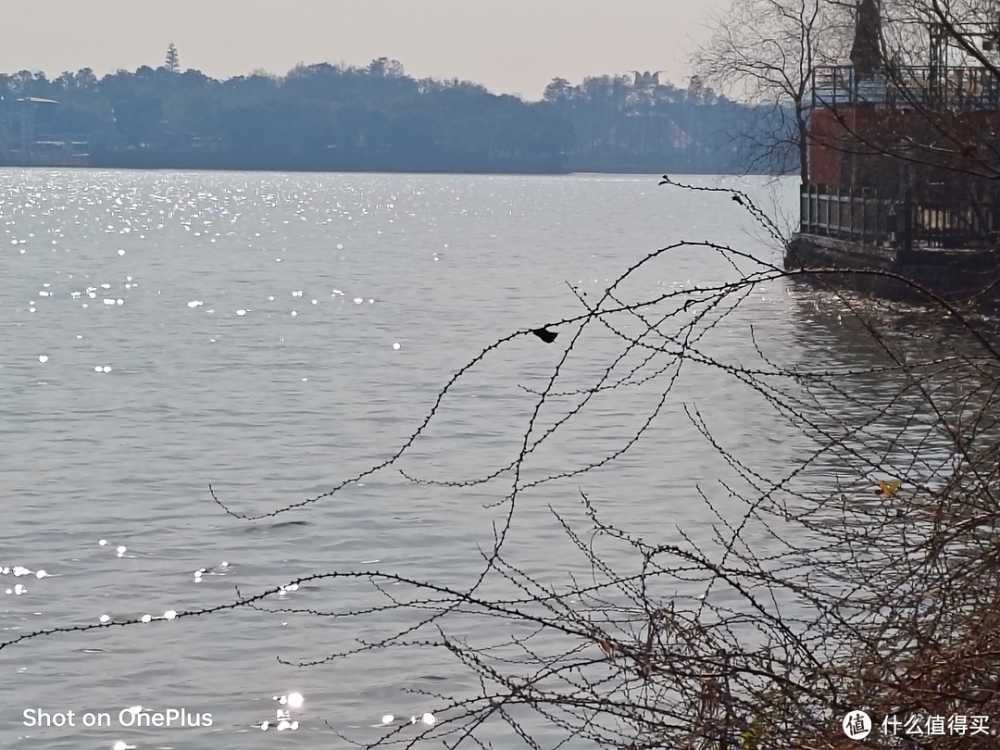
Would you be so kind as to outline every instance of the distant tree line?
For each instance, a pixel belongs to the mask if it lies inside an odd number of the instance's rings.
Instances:
[[[697,173],[740,173],[761,163],[756,134],[769,132],[784,114],[771,106],[751,106],[731,100],[717,93],[697,76],[691,77],[687,89],[660,82],[658,74],[636,72],[633,76],[607,76],[589,77],[576,87],[563,78],[555,78],[545,90],[544,105],[571,125],[572,144],[567,154],[570,169],[597,171],[667,171]],[[784,172],[790,163],[785,157],[768,162],[768,168]]]
[[[658,73],[592,77],[575,86],[563,79],[553,79],[540,103],[492,93],[481,85],[459,80],[416,79],[406,74],[400,62],[382,57],[363,67],[325,64],[299,65],[282,77],[260,72],[219,81],[193,69],[179,70],[177,49],[171,46],[163,67],[121,71],[98,78],[89,68],[50,79],[43,73],[27,71],[0,75],[0,164],[58,163],[67,159],[98,166],[271,169],[506,172],[623,171],[739,172],[752,160],[734,136],[759,129],[768,112],[718,96],[695,77],[686,89],[660,83]]]

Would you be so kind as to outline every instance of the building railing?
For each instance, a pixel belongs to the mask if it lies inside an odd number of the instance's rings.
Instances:
[[[898,232],[897,219],[900,206],[873,193],[856,194],[839,190],[830,190],[811,185],[804,185],[801,189],[800,226],[803,233],[822,235],[868,244],[883,244],[894,241]]]
[[[933,110],[972,111],[1000,111],[1000,80],[989,69],[978,67],[938,67],[898,66],[863,80],[859,79],[852,65],[816,67],[812,75],[812,107],[827,107],[848,106],[861,103],[896,108],[925,108]]]
[[[825,236],[871,246],[891,246],[904,251],[939,248],[979,248],[1000,246],[1000,193],[994,191],[982,197],[968,198],[927,195],[921,196],[884,197],[873,191],[856,192],[804,184],[800,197],[800,232]]]
[[[979,247],[996,245],[1000,236],[1000,227],[998,223],[1000,216],[996,200],[985,202],[969,202],[962,205],[951,205],[918,203],[913,206],[909,217],[912,225],[913,243],[918,246],[933,247]]]

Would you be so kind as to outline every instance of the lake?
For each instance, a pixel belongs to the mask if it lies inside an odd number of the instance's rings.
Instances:
[[[12,748],[199,748],[348,747],[338,734],[370,743],[384,714],[418,717],[441,708],[423,691],[460,695],[477,685],[455,660],[412,646],[301,669],[278,661],[311,661],[417,621],[419,615],[400,610],[356,618],[325,618],[244,608],[169,622],[163,614],[219,605],[313,572],[383,570],[460,587],[479,574],[511,477],[473,484],[516,458],[536,403],[573,332],[565,323],[551,346],[528,334],[508,342],[457,381],[426,428],[399,461],[299,510],[250,521],[227,515],[209,494],[209,483],[235,513],[261,515],[314,496],[392,456],[419,427],[448,379],[489,344],[511,333],[578,316],[623,271],[651,250],[681,240],[713,240],[780,264],[781,250],[728,195],[659,188],[657,176],[580,175],[552,177],[173,172],[0,169],[0,319],[4,344],[0,362],[0,568],[0,634],[5,641],[36,629],[153,617],[153,623],[32,639],[0,650],[0,746]],[[585,525],[581,491],[621,526],[676,541],[680,530],[710,547],[713,519],[696,495],[699,486],[725,511],[731,501],[720,482],[733,474],[684,413],[694,406],[724,443],[762,473],[780,473],[809,445],[746,385],[716,368],[694,364],[681,370],[662,409],[656,399],[669,372],[643,385],[604,391],[526,458],[506,555],[541,581],[559,582],[585,565],[552,513]],[[759,363],[756,344],[783,363],[865,364],[871,351],[844,331],[837,301],[781,280],[759,286],[699,342],[700,350],[731,363]],[[703,247],[685,247],[656,259],[619,292],[631,300],[735,278],[727,259]],[[552,423],[576,391],[592,386],[621,347],[605,330],[583,336],[553,387],[561,395],[539,413],[539,425]],[[284,592],[267,605],[278,609],[367,607],[378,601],[364,581],[327,581]],[[774,215],[795,216],[796,181],[698,177],[692,182],[741,186]],[[134,705],[212,715],[212,727],[121,727],[117,711]],[[25,709],[76,713],[75,726],[25,727]],[[641,440],[615,460],[580,474],[629,440],[649,420]],[[84,712],[113,714],[114,727],[83,727]],[[260,731],[288,709],[299,729]],[[502,641],[505,626],[480,622],[477,635]]]

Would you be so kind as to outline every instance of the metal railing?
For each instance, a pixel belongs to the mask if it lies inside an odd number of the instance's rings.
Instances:
[[[884,197],[873,191],[857,193],[847,190],[825,188],[813,185],[803,185],[800,197],[800,232],[825,236],[866,245],[890,245],[902,250],[945,248],[979,248],[1000,246],[1000,193],[993,191],[976,197],[948,196],[945,190],[928,190],[920,196]]]
[[[910,217],[913,240],[916,245],[930,247],[976,247],[994,245],[998,238],[998,211],[995,201],[988,202],[969,202],[963,205],[914,204]]]
[[[896,202],[881,198],[875,193],[856,194],[839,190],[828,190],[810,184],[801,187],[800,226],[803,233],[822,235],[868,244],[881,244],[895,241],[899,207]]]
[[[935,110],[968,111],[1000,111],[1000,80],[989,69],[978,67],[938,67],[898,66],[864,80],[859,80],[852,65],[816,67],[812,75],[812,103],[814,107],[834,107],[865,103],[895,108],[906,107],[920,107]]]

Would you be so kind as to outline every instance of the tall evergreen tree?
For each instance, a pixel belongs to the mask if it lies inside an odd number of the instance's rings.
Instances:
[[[172,73],[177,73],[180,69],[179,53],[175,44],[172,41],[167,48],[165,59],[165,68]]]

